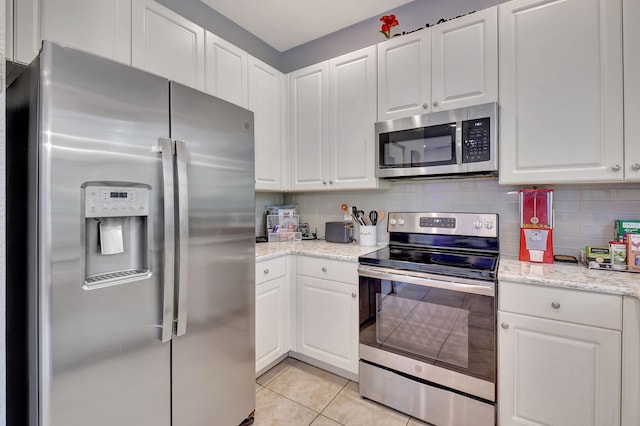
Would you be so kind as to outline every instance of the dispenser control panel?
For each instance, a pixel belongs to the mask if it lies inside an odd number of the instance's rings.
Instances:
[[[118,187],[96,186],[89,186],[85,188],[85,217],[89,218],[94,217],[115,217],[138,216],[148,216],[149,212],[149,189],[142,187]]]

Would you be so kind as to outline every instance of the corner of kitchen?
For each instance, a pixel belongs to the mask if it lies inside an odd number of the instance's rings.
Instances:
[[[1,216],[7,215],[1,269],[6,299],[0,369],[0,425],[19,426],[251,426],[640,426],[640,147],[636,124],[640,119],[640,0],[361,1],[357,11],[317,4],[287,5],[273,25],[274,5],[241,5],[223,0],[5,0],[0,16],[5,23],[6,91],[0,97],[6,128]],[[335,27],[314,30],[325,10],[332,10]]]

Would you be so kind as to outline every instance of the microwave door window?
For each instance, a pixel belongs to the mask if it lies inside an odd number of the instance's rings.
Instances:
[[[382,167],[397,168],[424,167],[439,165],[456,164],[455,149],[455,123],[423,128],[392,132],[380,135],[380,161]]]

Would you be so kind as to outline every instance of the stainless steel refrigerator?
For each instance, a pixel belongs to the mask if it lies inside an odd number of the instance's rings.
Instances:
[[[7,95],[8,299],[8,424],[39,426],[233,426],[250,423],[255,404],[254,330],[255,284],[253,113],[217,98],[131,67],[45,41],[40,55],[10,87]]]

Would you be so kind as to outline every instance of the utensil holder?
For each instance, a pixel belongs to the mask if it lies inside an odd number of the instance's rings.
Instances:
[[[360,225],[359,230],[359,239],[360,245],[367,246],[375,246],[377,243],[377,233],[376,226],[372,225],[368,226]]]

